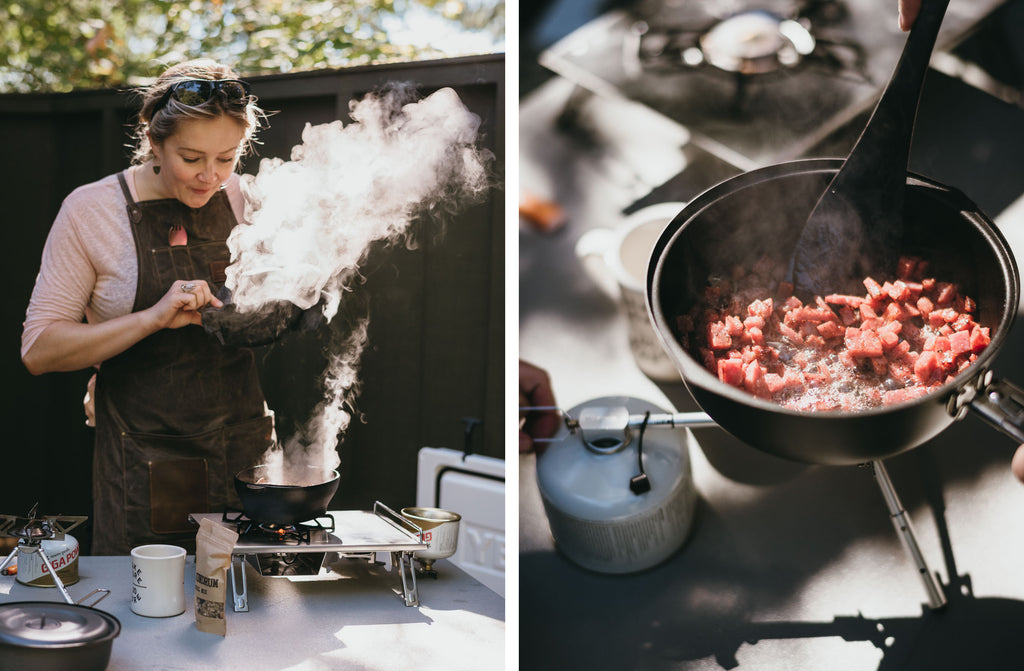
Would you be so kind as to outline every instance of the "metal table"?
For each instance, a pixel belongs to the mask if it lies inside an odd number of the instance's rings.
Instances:
[[[111,594],[96,606],[120,619],[122,631],[114,641],[109,671],[243,669],[254,671],[309,671],[365,669],[392,670],[428,667],[470,671],[502,668],[505,652],[505,600],[445,560],[438,563],[438,579],[420,581],[421,606],[409,609],[394,591],[395,576],[382,565],[346,561],[345,572],[330,580],[263,579],[256,575],[250,580],[249,597],[255,607],[248,613],[227,612],[226,638],[198,631],[190,605],[182,615],[168,618],[146,618],[131,613],[131,562],[129,557],[80,557],[80,581],[67,589],[77,601],[96,588],[110,588]],[[33,600],[62,601],[56,589],[27,587],[8,577],[0,578],[0,602]],[[194,590],[194,556],[187,557],[185,583],[186,603],[191,604]]]

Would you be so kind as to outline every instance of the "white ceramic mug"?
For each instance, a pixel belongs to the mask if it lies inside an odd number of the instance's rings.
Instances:
[[[132,592],[131,609],[134,613],[148,617],[167,617],[179,615],[185,611],[184,576],[186,549],[172,545],[154,544],[137,547],[131,550],[132,568]]]
[[[603,290],[621,303],[627,316],[630,347],[638,367],[648,376],[657,381],[680,381],[680,374],[665,352],[648,314],[646,304],[646,276],[653,246],[667,225],[684,207],[684,202],[664,202],[644,208],[626,217],[621,224],[612,229],[602,228],[589,230],[578,241],[575,250],[588,273]]]

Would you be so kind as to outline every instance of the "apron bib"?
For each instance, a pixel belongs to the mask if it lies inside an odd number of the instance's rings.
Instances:
[[[94,516],[93,554],[126,554],[135,546],[147,543],[173,543],[194,551],[196,528],[188,519],[188,513],[241,509],[234,487],[234,474],[256,463],[274,439],[272,415],[267,412],[252,350],[223,346],[205,333],[201,326],[191,325],[176,329],[164,329],[145,338],[126,351],[102,363],[96,381],[96,439],[93,480]],[[138,260],[138,280],[133,312],[145,309],[159,301],[176,280],[205,279],[215,294],[221,288],[230,258],[226,240],[236,221],[226,194],[219,190],[203,208],[192,209],[175,199],[134,202],[122,172],[117,177],[124,193]],[[185,245],[169,246],[169,232],[180,225],[188,236]]]

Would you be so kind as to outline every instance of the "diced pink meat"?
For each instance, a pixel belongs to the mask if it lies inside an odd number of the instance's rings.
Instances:
[[[763,300],[755,300],[747,308],[749,316],[757,316],[764,320],[769,320],[773,312],[773,302],[772,298],[767,298]]]
[[[754,361],[746,365],[744,372],[744,389],[758,397],[767,398],[771,397],[765,379],[765,375],[764,370],[758,362]]]
[[[934,352],[929,350],[921,353],[914,365],[914,373],[920,383],[927,384],[933,374],[939,367],[939,363],[938,358]]]
[[[845,336],[845,343],[848,351],[855,357],[877,357],[882,356],[883,352],[882,342],[875,331],[866,331],[848,326]]]
[[[719,379],[723,382],[730,385],[739,387],[743,385],[744,375],[742,359],[724,358],[717,361],[718,375]]]
[[[705,291],[707,301],[676,320],[681,343],[724,383],[799,410],[853,410],[918,398],[968,368],[991,342],[990,331],[975,321],[976,301],[959,293],[958,285],[926,276],[928,264],[917,257],[901,257],[896,276],[880,283],[871,277],[864,278],[865,295],[831,294],[805,302],[792,295],[792,286],[777,280],[783,268],[762,258],[749,271],[739,265],[718,276]],[[774,297],[767,296],[772,286],[779,287]],[[903,388],[891,390],[893,380]]]
[[[719,321],[709,325],[708,344],[712,350],[724,350],[729,349],[732,345],[732,339],[728,332],[724,322]]]

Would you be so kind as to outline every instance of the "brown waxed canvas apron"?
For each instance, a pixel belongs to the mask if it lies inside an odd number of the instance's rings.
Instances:
[[[234,488],[234,474],[256,463],[273,440],[273,418],[267,414],[252,350],[223,346],[196,324],[154,333],[122,353],[102,363],[96,381],[96,440],[93,470],[94,525],[93,554],[127,554],[132,547],[146,543],[173,543],[194,551],[196,528],[188,519],[188,513],[241,509]],[[214,294],[221,288],[229,258],[226,240],[236,221],[226,194],[220,190],[202,208],[192,209],[175,199],[133,202],[123,172],[117,176],[125,195],[138,259],[138,282],[133,312],[148,308],[160,300],[176,280],[207,280]],[[184,228],[188,238],[185,245],[169,246],[169,230],[176,225]]]

